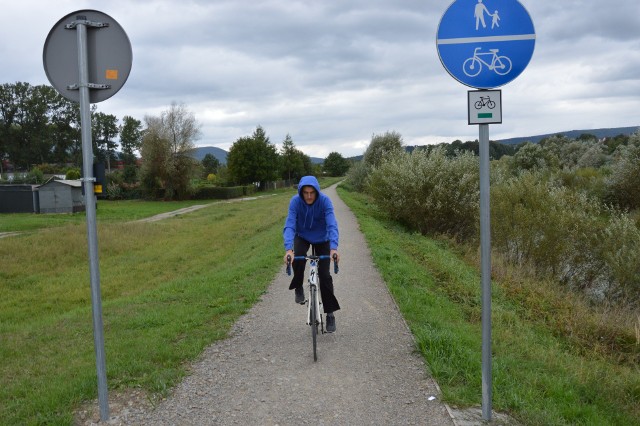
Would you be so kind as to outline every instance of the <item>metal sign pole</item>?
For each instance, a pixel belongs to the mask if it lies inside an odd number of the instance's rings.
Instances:
[[[102,421],[107,421],[109,417],[109,412],[106,373],[106,361],[104,343],[98,252],[96,217],[96,198],[94,192],[92,133],[91,124],[89,77],[86,18],[78,15],[76,24],[77,36],[79,81],[78,85],[80,97],[81,133],[83,157],[84,186],[87,226],[87,234],[89,257],[94,337],[98,384],[98,396],[100,411],[100,417]]]
[[[490,422],[492,414],[492,367],[491,344],[491,244],[490,221],[490,203],[489,128],[489,124],[479,124],[479,131],[480,190],[480,227],[481,251],[482,317],[482,418]]]

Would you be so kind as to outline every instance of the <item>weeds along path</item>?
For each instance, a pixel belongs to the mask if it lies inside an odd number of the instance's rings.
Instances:
[[[343,308],[336,313],[337,333],[318,335],[318,362],[313,362],[310,329],[305,323],[307,307],[295,304],[293,292],[288,290],[289,278],[282,268],[260,301],[234,325],[230,337],[207,348],[199,361],[191,366],[191,373],[169,396],[154,406],[125,403],[116,411],[115,406],[111,410],[112,418],[108,424],[167,425],[300,425],[308,424],[345,425],[454,425],[447,407],[441,402],[438,385],[428,375],[422,358],[416,353],[413,339],[382,279],[373,265],[370,253],[353,214],[338,197],[333,186],[325,191],[333,200],[340,229],[341,272],[334,276],[336,295]]]

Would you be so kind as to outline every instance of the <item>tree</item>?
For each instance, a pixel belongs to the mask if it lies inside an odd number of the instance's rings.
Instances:
[[[323,165],[323,171],[331,176],[344,176],[350,168],[350,163],[340,154],[336,152],[331,152],[325,159]]]
[[[219,160],[212,154],[208,153],[204,157],[202,161],[201,161],[203,169],[203,176],[206,177],[210,174],[217,174],[220,166]]]
[[[373,135],[372,139],[363,156],[363,160],[366,165],[370,167],[378,167],[386,157],[404,152],[402,136],[393,130],[392,132],[387,132],[383,135]]]
[[[516,171],[543,169],[550,164],[549,158],[551,153],[541,145],[528,142],[520,147],[513,157],[513,163]]]
[[[281,178],[289,180],[299,180],[302,176],[315,174],[313,165],[309,156],[296,148],[289,134],[288,133],[283,143],[280,157],[281,161]]]
[[[277,179],[277,167],[279,159],[275,146],[271,144],[262,127],[258,126],[251,137],[241,137],[232,145],[227,156],[227,165],[229,173],[233,181],[240,184],[260,183],[260,187],[263,188],[266,181]]]
[[[153,198],[178,199],[186,198],[192,192],[191,180],[198,168],[198,163],[189,155],[194,147],[194,142],[200,135],[200,127],[193,114],[182,104],[172,103],[169,110],[162,112],[160,117],[145,117],[147,128],[143,138],[141,150],[143,161],[141,173],[141,181],[144,191]]]
[[[99,161],[103,161],[107,163],[107,170],[111,172],[111,160],[114,156],[117,145],[115,139],[119,132],[119,128],[117,124],[118,120],[115,115],[107,114],[101,112],[97,112],[92,115],[92,133],[94,154]]]
[[[122,159],[123,159],[125,165],[130,165],[135,164],[136,157],[134,151],[140,150],[142,142],[142,136],[143,134],[141,121],[133,118],[133,117],[126,115],[123,119],[123,124],[119,127],[120,135],[120,143],[123,155]]]

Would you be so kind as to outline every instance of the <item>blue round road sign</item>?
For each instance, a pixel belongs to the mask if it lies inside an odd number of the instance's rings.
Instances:
[[[535,43],[535,31],[531,17],[519,1],[515,0],[456,0],[451,4],[442,17],[438,27],[436,43],[441,62],[450,75],[463,84],[479,89],[491,89],[507,84],[521,74],[528,64],[533,54]]]

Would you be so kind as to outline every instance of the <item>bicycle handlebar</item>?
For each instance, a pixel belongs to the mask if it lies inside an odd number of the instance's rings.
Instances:
[[[291,264],[292,260],[304,260],[308,259],[317,260],[322,260],[331,259],[331,255],[309,256],[295,256],[291,260],[291,256],[287,256],[287,265],[286,270],[288,275],[291,276]],[[336,275],[339,271],[338,263],[336,262],[337,254],[333,254],[334,266],[334,272]]]

